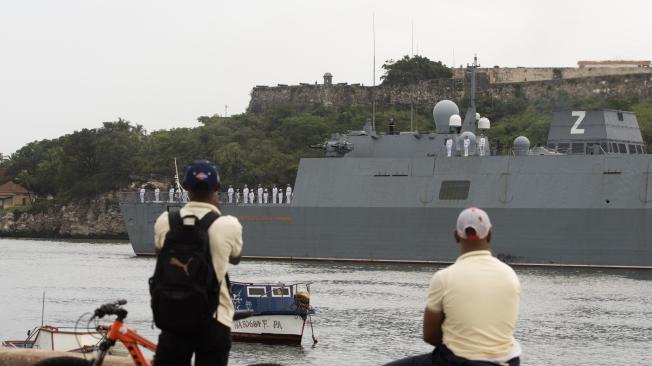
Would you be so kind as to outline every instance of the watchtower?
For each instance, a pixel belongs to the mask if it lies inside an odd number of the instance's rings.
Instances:
[[[332,79],[333,77],[331,73],[330,72],[326,72],[323,76],[324,81],[324,85],[332,85]]]

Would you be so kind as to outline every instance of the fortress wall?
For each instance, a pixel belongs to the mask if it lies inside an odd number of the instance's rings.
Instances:
[[[299,111],[305,111],[318,106],[329,107],[348,106],[352,104],[371,105],[375,95],[376,105],[390,105],[409,106],[412,102],[416,105],[433,105],[439,100],[450,99],[458,102],[464,98],[464,80],[456,78],[451,79],[430,80],[411,85],[389,87],[385,86],[374,87],[354,85],[310,85],[267,87],[255,87],[251,93],[251,99],[248,110],[259,114],[273,107],[288,106]],[[652,100],[652,73],[646,72],[632,74],[553,79],[546,79],[524,82],[491,82],[492,76],[486,73],[479,73],[477,93],[479,98],[488,96],[500,100],[507,100],[521,96],[534,100],[543,99],[552,100],[589,97],[637,97],[643,100]],[[542,78],[545,72],[543,68],[540,72],[529,74]],[[633,67],[630,71],[641,71]]]
[[[433,100],[450,99],[456,99],[463,95],[464,89],[464,81],[457,79],[426,80],[417,84],[402,86],[386,87],[382,86],[374,87],[355,85],[301,85],[269,87],[255,87],[252,91],[248,111],[257,113],[261,113],[275,106],[289,106],[300,111],[307,110],[320,106],[328,107],[347,106],[353,104],[360,104],[367,105],[372,103],[374,96],[377,104],[395,105],[428,104]]]
[[[501,68],[480,68],[478,72],[487,74],[490,83],[502,83],[525,82],[564,79],[595,77],[617,75],[640,74],[652,74],[652,68],[646,67],[584,67],[582,68],[570,67],[550,68],[552,67],[532,68],[521,67],[511,68]],[[454,78],[462,78],[464,74],[464,69],[456,68],[454,71]]]
[[[590,97],[635,97],[648,101],[652,101],[652,75],[646,74],[629,74],[631,75],[597,77],[574,79],[547,80],[523,83],[494,83],[486,92],[494,98],[501,100],[508,100],[522,95],[531,100],[553,100]]]

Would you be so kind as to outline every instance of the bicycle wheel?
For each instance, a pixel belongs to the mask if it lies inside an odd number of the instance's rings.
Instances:
[[[32,366],[90,366],[92,361],[81,358],[64,356],[62,357],[57,357],[45,359],[38,362]]]

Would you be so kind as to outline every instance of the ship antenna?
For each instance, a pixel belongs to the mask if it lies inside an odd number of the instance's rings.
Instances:
[[[174,178],[176,187],[178,192],[183,192],[184,190],[180,183],[179,178],[177,163],[176,158],[174,158],[175,173],[175,177]]]
[[[372,99],[372,128],[375,132],[375,125],[376,101],[375,96],[376,90],[376,77],[375,75],[376,71],[375,66],[376,52],[375,29],[375,13],[372,13],[372,30],[373,52],[373,76]]]

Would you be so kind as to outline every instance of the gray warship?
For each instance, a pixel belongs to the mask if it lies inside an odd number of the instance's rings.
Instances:
[[[451,101],[439,101],[433,109],[434,132],[377,132],[373,123],[367,123],[362,130],[334,135],[319,147],[325,150],[324,158],[301,158],[294,186],[294,197],[291,204],[221,204],[222,213],[237,216],[243,224],[244,257],[301,260],[386,261],[450,263],[458,257],[459,249],[453,238],[453,230],[459,211],[470,206],[482,207],[490,215],[494,228],[492,252],[503,261],[516,265],[573,266],[640,268],[652,269],[652,157],[647,154],[635,113],[613,110],[561,110],[554,112],[546,146],[532,147],[525,136],[517,137],[509,154],[496,156],[486,135],[491,122],[477,113],[475,98],[475,74],[477,66],[468,67],[470,85],[469,107],[462,121],[457,105]],[[136,255],[154,255],[153,224],[162,211],[178,209],[183,203],[139,201],[136,193],[122,195],[120,206],[132,246]]]

